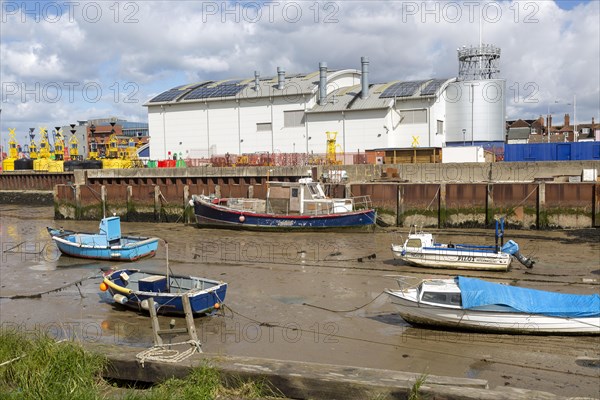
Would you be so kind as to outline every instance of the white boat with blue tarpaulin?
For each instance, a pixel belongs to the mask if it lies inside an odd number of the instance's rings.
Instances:
[[[402,318],[411,324],[437,328],[446,328],[486,332],[525,334],[596,335],[600,334],[600,294],[582,295],[551,292],[490,282],[478,279],[459,276],[452,279],[425,279],[417,287],[406,287],[400,282],[401,290],[385,290],[397,307]]]

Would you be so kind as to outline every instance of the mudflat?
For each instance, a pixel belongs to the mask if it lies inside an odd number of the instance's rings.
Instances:
[[[229,283],[225,309],[215,315],[196,319],[196,326],[205,351],[212,353],[379,368],[427,374],[486,379],[491,387],[502,386],[541,390],[565,396],[600,397],[600,337],[527,336],[468,333],[414,328],[401,319],[383,291],[387,288],[398,288],[397,279],[416,284],[421,278],[466,275],[522,286],[567,293],[591,294],[600,291],[600,229],[550,231],[506,230],[505,237],[519,243],[522,253],[536,260],[535,268],[528,270],[515,261],[509,272],[473,272],[409,267],[393,259],[389,245],[401,242],[409,229],[389,228],[371,233],[265,233],[204,229],[178,224],[122,223],[123,233],[160,237],[169,244],[161,243],[156,257],[132,263],[111,263],[61,256],[46,231],[46,226],[61,226],[67,229],[97,232],[98,221],[53,221],[53,208],[0,205],[0,235],[2,255],[0,266],[0,323],[2,328],[32,332],[40,330],[60,338],[70,338],[84,342],[147,347],[152,346],[152,331],[149,316],[113,304],[108,295],[99,290],[102,271],[114,267],[126,267],[158,272],[165,272],[167,263],[174,274],[188,274],[222,280]],[[494,244],[494,230],[474,229],[432,230],[440,242]],[[177,327],[185,327],[184,318],[160,316],[160,324],[167,327],[173,318]],[[182,339],[173,335],[173,342]]]

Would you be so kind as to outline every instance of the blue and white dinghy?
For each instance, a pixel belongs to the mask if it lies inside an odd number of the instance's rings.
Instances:
[[[582,295],[558,293],[512,286],[459,276],[453,279],[429,279],[421,281],[417,287],[403,287],[399,290],[386,290],[404,320],[414,325],[418,325],[485,332],[523,334],[600,335],[600,294]]]
[[[153,237],[121,236],[120,218],[117,216],[102,218],[99,228],[99,233],[85,233],[47,227],[47,230],[57,245],[61,253],[75,257],[93,259],[117,261],[135,261],[141,258],[154,256],[158,247],[159,238]]]

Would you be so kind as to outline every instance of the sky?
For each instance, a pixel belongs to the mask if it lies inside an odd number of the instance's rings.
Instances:
[[[331,69],[360,68],[360,56],[370,57],[370,82],[456,77],[458,73],[457,47],[479,44],[481,28],[482,42],[501,47],[500,77],[506,79],[507,119],[535,118],[552,112],[555,122],[576,111],[577,122],[590,122],[592,117],[600,119],[600,1],[469,1],[239,1],[32,1],[0,1],[0,130],[2,143],[6,144],[9,128],[16,128],[19,142],[23,142],[30,128],[62,126],[81,120],[114,116],[133,121],[147,121],[147,110],[142,104],[157,94],[179,85],[205,80],[252,77],[257,69],[263,76],[274,76],[279,65],[289,74],[317,71],[319,61],[325,61]]]

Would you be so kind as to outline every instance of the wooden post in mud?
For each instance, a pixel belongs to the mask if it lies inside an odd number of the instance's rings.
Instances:
[[[540,182],[538,185],[537,206],[536,225],[537,229],[543,229],[547,228],[548,223],[548,219],[546,211],[545,190],[545,182]]]
[[[160,222],[161,216],[161,198],[160,200],[161,193],[159,185],[155,185],[154,188],[154,216],[155,222]]]
[[[134,205],[132,197],[132,187],[133,186],[129,185],[126,188],[126,221],[130,221],[131,219],[131,215],[129,214],[132,214],[134,209]]]
[[[75,206],[75,219],[80,221],[83,217],[83,213],[81,205],[81,186],[83,185],[76,184],[78,185],[74,185]]]
[[[446,197],[446,183],[441,183],[439,186],[438,197],[439,202],[438,217],[438,228],[442,228],[446,226],[447,222],[447,218]]]
[[[485,226],[491,226],[494,220],[494,197],[493,195],[494,185],[490,183],[486,185],[487,189],[486,203],[485,210]]]
[[[188,224],[193,222],[193,219],[195,215],[194,212],[194,206],[190,204],[190,190],[189,185],[185,185],[183,188],[183,205],[184,209],[183,214],[184,212],[183,218],[184,224]]]
[[[101,185],[101,192],[100,190],[101,195],[102,213],[102,217],[105,218],[106,216],[107,195],[107,190],[105,185]]]
[[[403,185],[398,185],[397,188],[397,209],[396,226],[403,226],[404,220],[404,213],[405,209],[404,204],[405,190],[405,186]]]
[[[592,227],[600,227],[600,184],[596,183],[593,188],[592,195]]]

